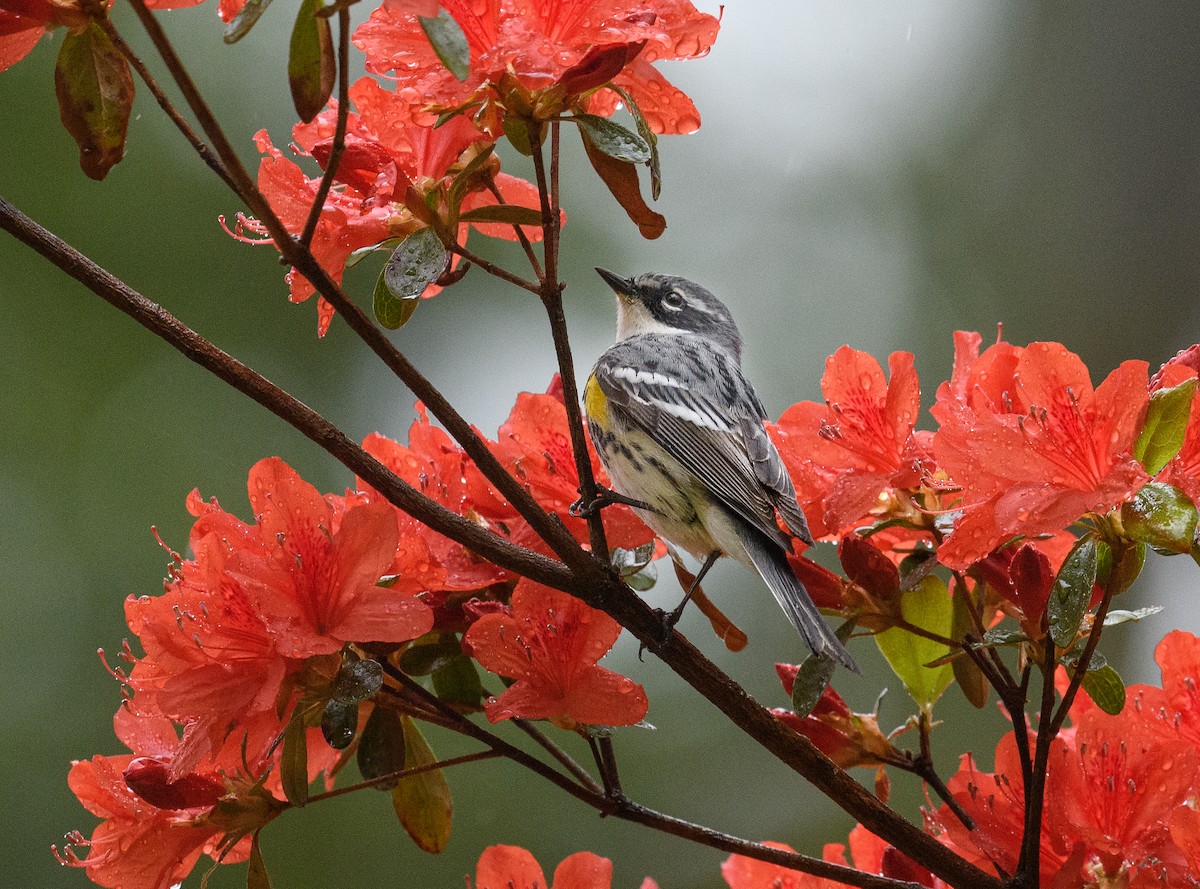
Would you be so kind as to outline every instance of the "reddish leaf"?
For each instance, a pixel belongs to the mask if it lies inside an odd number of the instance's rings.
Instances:
[[[662,215],[650,209],[642,197],[636,167],[632,164],[610,157],[594,146],[584,133],[584,144],[590,163],[629,216],[638,226],[643,237],[652,240],[662,235],[666,227],[666,220]]]
[[[564,72],[560,80],[560,85],[568,95],[575,95],[603,85],[615,77],[640,54],[645,45],[645,40],[628,44],[614,44],[594,47],[586,53],[582,59]]]
[[[122,159],[134,91],[133,81],[129,65],[99,24],[91,22],[77,32],[68,32],[59,53],[55,71],[55,85],[62,122],[79,147],[81,167],[86,176],[101,181],[111,168]]]

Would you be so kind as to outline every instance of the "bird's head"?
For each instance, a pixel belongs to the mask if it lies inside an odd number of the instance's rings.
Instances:
[[[684,278],[648,272],[628,279],[601,268],[595,269],[617,295],[617,340],[621,341],[635,335],[648,333],[673,334],[687,333],[702,336],[740,360],[741,336],[727,307],[707,289]]]

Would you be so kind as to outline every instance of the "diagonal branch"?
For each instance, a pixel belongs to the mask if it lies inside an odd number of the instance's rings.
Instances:
[[[501,465],[475,430],[348,297],[303,244],[292,237],[248,173],[160,25],[143,0],[130,0],[131,5],[228,173],[233,189],[267,230],[285,260],[299,271],[347,322],[352,329],[427,408],[461,446],[483,474],[566,564],[579,566],[592,560],[563,526],[541,508],[525,488]]]
[[[517,546],[444,507],[401,480],[326,419],[186,326],[171,314],[132,289],[16,209],[12,204],[0,197],[0,226],[112,305],[121,310],[202,367],[245,394],[300,431],[382,493],[392,503],[436,531],[460,543],[494,563],[563,591],[570,586],[571,574],[566,567],[542,555]]]

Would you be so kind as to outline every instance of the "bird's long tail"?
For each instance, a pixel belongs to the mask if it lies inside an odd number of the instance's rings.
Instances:
[[[860,669],[842,643],[826,624],[801,581],[793,573],[781,549],[756,534],[746,534],[741,541],[758,572],[766,583],[792,624],[800,633],[811,650],[819,656],[830,658],[856,673],[861,673]]]

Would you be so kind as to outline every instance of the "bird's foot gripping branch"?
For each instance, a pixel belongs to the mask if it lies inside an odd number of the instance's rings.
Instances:
[[[295,16],[287,68],[296,113],[293,161],[260,131],[258,176],[250,175],[152,9],[187,4],[128,0],[158,59],[143,62],[100,2],[0,0],[0,68],[20,60],[46,31],[63,32],[55,78],[62,120],[78,144],[84,173],[101,180],[124,154],[136,73],[194,150],[244,206],[225,230],[281,253],[293,302],[316,298],[319,334],[340,317],[422,405],[405,444],[374,434],[359,443],[1,200],[0,226],[162,339],[299,430],[347,467],[345,493],[322,493],[274,455],[248,469],[248,509],[192,493],[186,556],[173,550],[163,592],[125,602],[132,636],[110,669],[123,691],[114,726],[126,752],[76,762],[67,781],[100,825],[70,835],[56,855],[109,889],[166,889],[186,879],[201,859],[247,864],[251,887],[269,886],[260,833],[286,830],[293,810],[362,789],[389,789],[396,814],[421,851],[442,852],[451,834],[451,783],[480,759],[507,759],[509,773],[542,781],[598,811],[728,854],[719,871],[730,887],[1185,887],[1200,881],[1200,702],[1196,688],[1200,639],[1174,631],[1158,644],[1161,685],[1127,687],[1101,654],[1103,632],[1147,615],[1119,607],[1149,552],[1195,557],[1200,474],[1199,346],[1184,351],[1151,375],[1146,361],[1124,361],[1096,387],[1079,357],[1057,342],[1017,345],[956,333],[954,367],[930,406],[935,428],[917,429],[922,405],[912,354],[892,353],[887,366],[845,345],[826,360],[822,403],[798,402],[773,421],[740,370],[740,337],[723,302],[680,277],[600,272],[618,296],[618,344],[601,358],[580,401],[559,278],[564,219],[560,170],[564,129],[578,131],[586,159],[645,238],[658,237],[667,223],[644,199],[660,192],[658,136],[696,130],[699,112],[654,64],[706,55],[720,22],[686,2],[388,0],[352,29],[348,4],[304,0]],[[745,734],[860,822],[818,859],[644,808],[618,771],[624,728],[653,718],[660,668],[652,661],[627,677],[599,664],[625,628]],[[520,393],[493,440],[472,427],[382,332],[413,322],[415,309],[474,269],[529,293],[544,306],[560,372],[544,394]],[[780,707],[765,710],[676,632],[661,646],[662,622],[637,594],[655,583],[656,559],[670,551],[682,582],[732,649],[746,642],[681,563],[680,549],[710,563],[726,554],[756,573],[816,654],[797,665],[746,653],[781,676]],[[983,758],[964,750],[955,775],[939,775],[932,747],[956,743],[934,711],[951,684],[979,708],[998,701],[1013,726]],[[892,731],[842,699],[835,664],[895,673],[912,699],[912,717]],[[478,889],[547,885],[530,852],[495,844],[469,852]],[[561,861],[552,883],[562,889],[608,889],[612,863],[582,851]],[[238,41],[267,10],[266,2],[220,3],[226,41]],[[925,784],[929,803],[921,813],[888,808],[889,785],[904,772]],[[345,269],[378,253],[383,264],[372,292],[353,300],[340,285]],[[527,267],[514,271],[476,252],[478,236],[513,240]],[[439,756],[421,726],[460,733],[475,750]],[[495,146],[504,141],[525,166],[526,179],[501,171]],[[830,571],[809,557],[834,545],[842,571]],[[364,54],[368,76],[350,83],[352,45]],[[159,68],[171,78],[186,115],[154,79]],[[494,729],[510,720],[529,740],[518,746]],[[873,793],[849,774],[856,766],[874,772]],[[672,738],[658,736],[658,756],[670,763]]]

